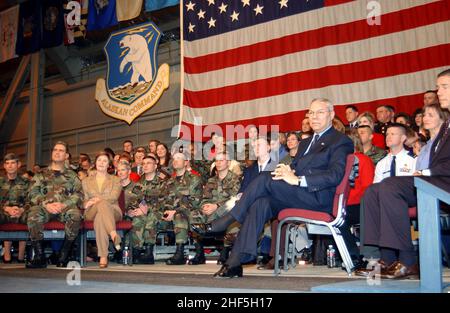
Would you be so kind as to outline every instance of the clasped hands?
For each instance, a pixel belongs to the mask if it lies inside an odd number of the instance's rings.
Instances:
[[[10,217],[15,218],[19,218],[22,214],[24,211],[24,209],[17,206],[5,206],[4,209],[5,213],[7,213]]]
[[[134,209],[128,211],[127,215],[131,217],[135,217],[140,216],[147,215],[148,211],[148,206],[147,204],[143,204],[141,203],[138,208]]]
[[[45,209],[51,214],[60,214],[62,211],[66,206],[65,204],[59,202],[56,202],[52,203],[48,203],[45,205]]]
[[[275,180],[282,180],[291,185],[298,185],[299,181],[299,179],[295,174],[295,170],[290,167],[289,165],[283,164],[278,164],[276,168],[272,173],[271,171],[272,179]]]

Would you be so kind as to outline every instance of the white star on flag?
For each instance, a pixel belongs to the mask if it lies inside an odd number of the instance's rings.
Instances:
[[[262,10],[264,7],[265,6],[260,6],[258,3],[256,8],[254,8],[255,14],[256,17],[258,14],[262,14]]]
[[[288,0],[282,0],[278,2],[280,5],[280,9],[284,7],[289,7],[287,6]]]
[[[230,15],[230,16],[232,20],[233,21],[238,20],[238,17],[240,13],[239,13],[235,11],[234,10],[232,15]]]
[[[187,11],[194,10],[195,3],[193,3],[190,1],[187,5],[186,3]]]
[[[194,25],[190,23],[189,24],[188,29],[189,27],[189,32],[194,32],[195,25]]]
[[[207,22],[209,25],[209,27],[207,28],[215,27],[216,20],[211,17],[211,19]]]
[[[246,5],[250,6],[250,0],[241,0],[241,1],[243,5],[244,8]]]
[[[208,6],[213,5],[215,5],[215,0],[207,0],[208,2]]]
[[[201,8],[200,10],[197,15],[198,15],[198,18],[201,19],[203,18],[204,20],[206,11],[203,11]]]
[[[226,12],[226,7],[227,9],[228,5],[225,5],[222,1],[222,5],[219,7],[220,13],[222,13]]]

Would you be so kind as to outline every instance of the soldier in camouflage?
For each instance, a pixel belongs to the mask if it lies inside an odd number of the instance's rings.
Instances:
[[[19,159],[14,153],[9,153],[5,155],[3,165],[6,173],[6,177],[0,177],[0,224],[11,223],[15,223],[26,224],[29,208],[28,195],[29,181],[18,175],[18,171],[21,166]],[[12,241],[4,241],[4,248],[3,263],[12,263],[11,252]],[[25,241],[19,241],[19,249],[18,262],[21,263],[24,261]]]
[[[65,267],[67,263],[74,242],[78,235],[80,226],[82,219],[82,214],[79,208],[83,197],[81,183],[75,172],[65,167],[65,160],[68,156],[68,147],[65,142],[59,141],[54,145],[52,152],[52,162],[50,166],[41,173],[35,175],[32,180],[29,195],[31,206],[27,221],[34,253],[34,259],[27,264],[26,268],[45,268],[47,264],[42,244],[44,224],[51,220],[58,220],[65,224],[65,240],[60,252],[59,259],[57,263],[57,267]]]
[[[199,173],[202,180],[202,185],[204,185],[211,176],[210,174],[210,170],[212,162],[212,161],[202,157],[202,152],[200,148],[200,152],[196,144],[194,143],[190,143],[189,146],[190,158],[190,162],[188,166],[189,167],[190,165],[190,169],[194,170]]]
[[[200,177],[187,171],[188,157],[182,153],[176,153],[173,157],[173,164],[174,174],[164,185],[161,196],[164,200],[163,207],[164,211],[163,220],[173,222],[176,241],[176,251],[173,257],[169,258],[166,262],[167,265],[179,265],[187,263],[184,253],[184,245],[188,238],[189,221],[192,211],[198,209],[202,198],[202,186]]]
[[[132,231],[133,257],[133,261],[137,264],[154,264],[154,260],[153,249],[156,241],[158,225],[163,216],[163,212],[161,206],[161,194],[164,182],[157,174],[157,160],[152,156],[145,156],[142,163],[144,173],[139,182],[137,182],[131,192],[136,195],[134,203],[130,203],[128,207],[127,214],[132,220],[133,227]]]
[[[191,223],[209,223],[219,218],[232,209],[234,205],[233,199],[238,193],[240,186],[240,178],[229,169],[230,161],[227,152],[220,152],[216,154],[215,160],[217,175],[209,179],[203,190],[203,197],[199,209],[191,211]],[[224,248],[218,261],[218,264],[224,264],[227,258],[233,239],[239,231],[239,223],[234,223],[228,227],[225,235]],[[195,242],[196,254],[194,258],[189,261],[189,265],[197,265],[206,263],[202,241],[202,238],[195,236]],[[229,201],[233,203],[228,203]]]

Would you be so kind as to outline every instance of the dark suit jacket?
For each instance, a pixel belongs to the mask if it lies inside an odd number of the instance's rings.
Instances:
[[[431,148],[430,157],[430,164],[429,168],[432,176],[439,176],[450,185],[450,131],[445,129],[446,124],[444,123],[439,132]]]
[[[306,155],[304,154],[310,143],[313,137],[307,139],[300,142],[297,153],[291,165],[297,176],[305,176],[307,187],[309,192],[315,192],[316,196],[320,203],[327,204],[332,203],[336,188],[340,183],[344,175],[345,170],[346,156],[354,152],[354,147],[352,142],[349,137],[337,131],[332,127],[324,133]]]
[[[258,162],[256,161],[249,167],[244,169],[243,174],[243,178],[240,189],[239,189],[238,193],[244,192],[244,191],[253,180],[259,175]],[[273,171],[276,167],[277,163],[273,161],[270,159],[263,171]]]

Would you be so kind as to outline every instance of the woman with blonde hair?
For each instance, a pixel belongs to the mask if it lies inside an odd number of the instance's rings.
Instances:
[[[369,126],[372,130],[373,131],[373,135],[372,144],[382,149],[386,149],[385,138],[382,134],[376,133],[374,132],[375,122],[375,118],[374,116],[371,112],[367,111],[362,113],[358,116],[358,125],[361,126],[365,125]]]
[[[99,258],[100,256],[100,268],[106,268],[108,265],[108,256],[109,236],[113,242],[116,250],[120,250],[121,239],[116,230],[116,222],[122,220],[122,212],[119,206],[118,201],[122,188],[118,177],[108,174],[108,169],[112,162],[110,156],[104,152],[100,152],[95,159],[95,171],[89,176],[85,178],[82,182],[83,191],[85,196],[84,206],[85,210],[85,220],[94,222],[94,228]]]

